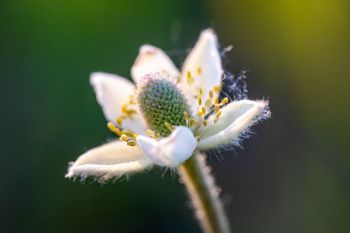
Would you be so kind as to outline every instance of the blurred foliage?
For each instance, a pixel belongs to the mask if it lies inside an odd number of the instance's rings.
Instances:
[[[179,66],[202,29],[209,26],[216,29],[223,47],[233,44],[234,48],[225,58],[226,68],[235,73],[248,69],[249,94],[252,99],[265,97],[270,100],[273,118],[255,128],[256,134],[244,143],[244,150],[215,152],[210,155],[210,162],[219,183],[233,229],[238,232],[349,232],[350,186],[348,137],[350,116],[349,99],[350,23],[349,2],[344,0],[295,0],[260,1],[256,0],[214,1],[87,1],[2,0],[0,4],[0,43],[1,143],[2,187],[0,193],[1,218],[0,232],[199,232],[187,202],[184,190],[178,182],[177,177],[158,169],[143,175],[134,176],[130,180],[104,185],[74,182],[64,179],[67,163],[89,148],[100,144],[113,137],[105,127],[105,121],[88,81],[89,74],[97,70],[115,73],[127,77],[140,45],[150,43],[165,49]]]

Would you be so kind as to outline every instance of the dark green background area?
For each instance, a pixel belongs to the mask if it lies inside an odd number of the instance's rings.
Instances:
[[[0,232],[8,233],[44,232],[200,232],[190,210],[184,189],[178,182],[177,176],[159,169],[132,177],[128,180],[105,185],[73,182],[64,178],[68,163],[89,148],[96,146],[113,137],[105,127],[105,121],[88,81],[89,74],[94,71],[112,72],[129,78],[129,72],[140,45],[147,43],[163,48],[179,66],[202,29],[212,26],[218,34],[222,48],[231,44],[235,47],[225,58],[225,68],[235,73],[248,69],[249,96],[253,99],[266,98],[270,100],[273,118],[253,128],[255,133],[243,143],[244,149],[211,153],[208,159],[219,184],[233,230],[240,233],[287,232],[349,232],[350,186],[349,158],[350,106],[349,102],[350,70],[350,5],[347,0],[223,1],[101,1],[45,0],[19,1],[1,0],[0,5],[0,67],[1,141],[0,170],[1,181],[0,196]]]

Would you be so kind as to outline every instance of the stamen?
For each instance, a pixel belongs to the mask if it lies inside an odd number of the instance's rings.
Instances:
[[[120,140],[124,141],[128,141],[129,139],[129,137],[127,135],[123,134],[120,136]]]
[[[219,104],[219,98],[215,98],[214,103],[215,104]]]
[[[208,109],[209,108],[212,106],[212,102],[211,99],[207,99],[205,103],[205,105]]]
[[[222,111],[218,111],[220,112],[217,112],[214,120],[214,123],[218,123],[217,122],[222,113]]]
[[[214,107],[215,114],[216,113],[220,112],[219,111],[219,104],[215,104]]]
[[[191,127],[195,125],[197,125],[197,121],[193,118],[192,117],[189,121],[188,126]]]
[[[136,141],[134,140],[129,140],[128,142],[127,140],[127,145],[130,146],[135,146],[136,145]]]
[[[199,68],[198,66],[196,70],[198,75],[201,75],[202,73],[202,69],[199,65]]]
[[[174,129],[174,128],[170,123],[166,122],[164,124],[167,128],[167,130],[168,128],[170,132],[171,130],[171,133]]]
[[[112,132],[116,134],[117,136],[121,136],[122,134],[121,130],[119,128],[115,127],[115,126],[112,122],[108,122],[107,125],[108,129]]]
[[[206,128],[207,124],[207,120],[203,120],[202,122],[203,126],[205,126]]]
[[[213,96],[213,91],[211,89],[209,92],[209,96],[212,100]]]
[[[204,115],[206,114],[206,108],[202,106],[201,111],[203,116]]]
[[[203,92],[203,87],[200,87],[199,90],[199,95],[202,96],[203,96],[204,90]]]
[[[133,133],[134,134],[132,131],[128,130],[123,130],[122,133],[123,134],[129,137],[133,137]]]
[[[118,117],[117,117],[115,121],[116,121],[116,123],[120,126],[122,126],[123,118],[122,116]]]
[[[221,104],[224,105],[228,103],[229,101],[228,97],[226,97],[222,99]]]
[[[146,132],[147,136],[154,138],[155,138],[155,134],[154,131],[153,131],[149,129],[147,129]]]
[[[198,95],[197,100],[198,105],[201,105],[202,101],[200,95],[199,97]]]
[[[218,93],[219,92],[221,91],[221,85],[216,85],[213,87],[213,91]]]
[[[192,84],[194,81],[193,77],[190,71],[187,71],[187,78],[186,76],[188,84]]]
[[[186,121],[190,120],[190,116],[189,115],[186,111],[182,114],[184,114],[184,118]]]
[[[131,95],[129,97],[129,103],[130,105],[134,105],[138,103],[137,102],[135,96]]]

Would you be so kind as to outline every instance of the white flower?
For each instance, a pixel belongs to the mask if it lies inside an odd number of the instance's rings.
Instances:
[[[268,102],[261,100],[255,101],[246,99],[230,101],[227,97],[219,100],[223,70],[218,47],[217,37],[210,28],[202,32],[197,43],[186,59],[180,73],[171,60],[161,49],[148,45],[143,45],[131,70],[132,77],[137,87],[130,81],[119,76],[105,73],[92,73],[90,81],[96,93],[97,100],[109,122],[108,127],[121,138],[119,139],[89,150],[78,158],[69,168],[66,177],[72,178],[92,176],[103,182],[111,178],[117,178],[123,175],[142,171],[154,165],[169,167],[177,167],[192,155],[195,150],[206,150],[238,142],[251,125],[263,118],[262,114],[268,113]],[[181,105],[181,95],[185,100],[188,111],[173,114],[181,114],[186,124],[174,125],[164,122],[164,132],[169,130],[169,134],[165,136],[155,130],[146,129],[152,119],[144,119],[145,113],[141,111],[140,104],[136,95],[140,90],[144,77],[149,77],[159,80],[166,80],[167,85],[174,84],[176,90],[168,89],[179,95]],[[144,105],[153,104],[146,101]],[[170,101],[175,97],[170,96]],[[150,114],[154,113],[151,108]]]

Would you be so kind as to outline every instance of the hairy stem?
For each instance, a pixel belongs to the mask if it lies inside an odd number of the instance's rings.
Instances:
[[[179,172],[182,180],[188,192],[195,210],[196,216],[204,233],[231,233],[230,228],[221,202],[219,198],[219,192],[214,183],[214,179],[210,173],[210,170],[206,163],[204,154],[196,153],[189,159],[179,167]]]

